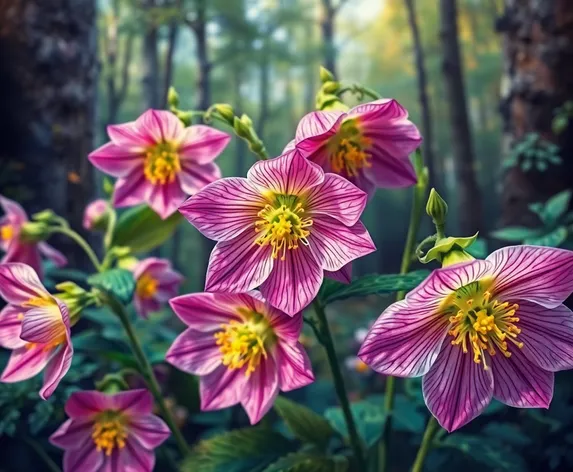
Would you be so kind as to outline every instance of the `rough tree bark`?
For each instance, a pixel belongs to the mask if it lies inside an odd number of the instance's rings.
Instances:
[[[528,210],[528,203],[547,200],[551,195],[573,186],[573,126],[570,122],[568,127],[557,136],[551,131],[551,126],[554,110],[573,98],[573,2],[569,0],[547,0],[543,2],[532,0],[506,0],[503,15],[498,19],[497,28],[504,38],[504,89],[502,93],[501,110],[505,127],[506,147],[510,147],[531,132],[539,133],[543,138],[559,145],[563,164],[549,167],[547,171],[541,173],[536,171],[525,172],[516,166],[504,173],[501,198],[502,210],[500,225],[523,225],[532,226],[538,223],[536,216]]]
[[[260,139],[264,141],[264,134],[266,122],[269,118],[270,112],[269,94],[270,66],[270,55],[269,46],[270,39],[267,34],[262,38],[263,44],[260,53],[259,65],[260,69],[260,87],[259,110],[259,114],[257,122],[257,133]]]
[[[474,170],[474,153],[466,100],[464,81],[458,34],[457,17],[457,0],[440,0],[441,41],[443,53],[442,71],[444,76],[446,95],[448,104],[454,169],[457,186],[457,208],[459,228],[462,235],[471,235],[478,231],[481,223],[482,205]]]
[[[333,0],[321,0],[322,10],[322,14],[320,22],[321,27],[324,51],[324,66],[336,76],[336,50],[334,42],[335,32],[335,19],[338,8],[333,4]]]
[[[51,208],[69,220],[74,227],[80,230],[84,206],[93,195],[93,173],[87,157],[93,146],[96,63],[95,0],[0,0],[0,102],[3,108],[0,118],[0,126],[6,139],[0,140],[0,179],[4,192],[19,200],[30,214],[45,208]],[[66,241],[65,249],[74,263],[82,263],[81,252]]]
[[[142,43],[143,47],[142,60],[142,81],[144,108],[159,108],[161,101],[159,95],[159,66],[158,43],[158,27],[154,13],[154,9],[156,6],[156,0],[144,0],[142,3],[145,15],[145,30]]]

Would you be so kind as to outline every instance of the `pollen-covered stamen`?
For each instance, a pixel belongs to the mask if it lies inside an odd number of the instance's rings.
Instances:
[[[272,257],[276,259],[281,254],[280,260],[285,260],[287,250],[298,249],[299,241],[308,246],[307,238],[311,232],[306,228],[311,227],[313,223],[312,219],[307,217],[303,218],[304,210],[301,203],[295,203],[291,205],[284,204],[279,201],[278,208],[268,204],[257,214],[262,219],[255,222],[255,231],[262,234],[257,238],[256,243],[262,246],[270,244],[272,247]]]
[[[372,142],[370,139],[360,135],[341,139],[335,151],[331,153],[330,158],[331,167],[333,171],[340,174],[344,173],[349,176],[357,176],[359,171],[365,167],[371,167],[370,159],[372,155],[364,150],[369,148]]]
[[[104,451],[107,456],[110,456],[115,448],[121,449],[125,447],[128,434],[125,418],[119,412],[113,411],[105,411],[98,416],[92,428],[92,438],[96,446],[98,452]]]
[[[15,231],[13,226],[9,224],[5,224],[7,225],[0,226],[0,240],[4,241],[8,241],[12,240],[15,235]]]
[[[159,284],[158,280],[157,280],[150,275],[144,272],[138,280],[136,284],[136,294],[141,298],[146,299],[150,299],[154,297],[157,292]]]
[[[181,170],[179,155],[174,146],[168,142],[162,142],[152,147],[148,148],[145,154],[144,169],[144,174],[148,181],[154,184],[164,184],[174,182],[178,174]]]

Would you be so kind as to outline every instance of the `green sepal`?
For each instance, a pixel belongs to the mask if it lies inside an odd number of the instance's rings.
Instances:
[[[461,251],[466,248],[467,248],[475,242],[479,233],[477,233],[470,237],[448,237],[438,240],[430,250],[423,257],[419,257],[420,262],[426,264],[434,260],[441,262],[446,255],[454,251]]]

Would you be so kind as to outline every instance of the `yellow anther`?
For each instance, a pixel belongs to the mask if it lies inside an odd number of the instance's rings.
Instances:
[[[356,134],[350,137],[341,139],[334,151],[330,156],[330,162],[333,171],[340,174],[345,173],[349,176],[357,176],[359,171],[365,167],[371,167],[370,159],[372,154],[364,151],[372,144],[372,140],[359,134]]]
[[[11,225],[7,224],[0,227],[0,239],[4,241],[9,241],[13,238],[15,234],[14,227]]]
[[[121,449],[125,447],[125,442],[128,436],[127,430],[125,426],[125,420],[119,412],[109,411],[105,411],[99,415],[93,425],[91,437],[95,444],[98,452],[104,451],[106,456],[110,456],[115,448]]]
[[[148,274],[144,273],[138,280],[136,284],[136,293],[140,298],[147,299],[153,298],[157,292],[159,286],[159,282]]]
[[[178,174],[181,170],[179,155],[172,144],[165,142],[156,145],[148,150],[145,155],[144,170],[144,174],[148,181],[155,185],[158,184],[162,185],[174,182]]]

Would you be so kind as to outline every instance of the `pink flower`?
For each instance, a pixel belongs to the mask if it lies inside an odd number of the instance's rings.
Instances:
[[[135,121],[118,125],[111,125],[107,128],[111,141],[91,153],[89,158],[93,165],[104,172],[118,178],[115,185],[114,202],[115,207],[131,206],[145,202],[164,219],[174,212],[187,196],[194,194],[206,185],[222,177],[219,168],[213,161],[224,150],[230,139],[229,135],[208,126],[198,125],[185,128],[177,117],[168,111],[148,110]]]
[[[366,229],[359,220],[367,199],[366,194],[339,175],[325,174],[321,168],[304,158],[295,150],[280,157],[256,163],[249,171],[247,178],[226,178],[211,184],[185,202],[180,209],[181,213],[206,236],[219,242],[211,254],[205,290],[223,292],[246,292],[259,286],[263,296],[274,306],[292,316],[308,305],[318,293],[325,271],[336,277],[350,268],[345,266],[351,261],[374,251],[375,247]]]
[[[287,147],[285,151],[296,147],[304,156],[321,166],[325,172],[334,172],[348,179],[368,194],[372,194],[377,187],[386,188],[406,187],[415,184],[417,177],[408,156],[420,145],[422,139],[416,126],[408,120],[408,113],[399,103],[391,99],[383,99],[354,107],[349,112],[337,111],[315,111],[304,116],[297,127],[295,138]]]
[[[445,429],[453,432],[479,415],[493,398],[513,407],[548,407],[553,393],[554,371],[573,368],[573,314],[562,302],[573,292],[573,252],[546,247],[514,246],[495,251],[485,260],[476,260],[436,270],[418,287],[408,294],[405,300],[393,304],[380,316],[367,336],[359,352],[360,358],[376,371],[383,374],[405,377],[423,376],[424,398],[429,409]]]
[[[151,257],[143,260],[136,264],[133,270],[134,277],[136,281],[136,288],[134,296],[134,303],[137,313],[142,317],[147,318],[151,312],[155,312],[160,310],[162,304],[167,302],[171,298],[177,295],[179,286],[183,280],[183,276],[179,273],[172,269],[171,264],[169,260]]]
[[[27,241],[22,237],[21,232],[23,225],[29,222],[27,215],[23,208],[16,202],[4,197],[0,196],[0,204],[5,214],[0,220],[0,249],[6,253],[0,263],[15,262],[20,262],[30,265],[42,278],[43,274],[40,253],[46,257],[59,267],[63,266],[67,264],[67,260],[65,256],[50,245],[43,241]]]
[[[109,395],[96,391],[83,391],[71,393],[64,410],[69,417],[49,439],[52,444],[64,450],[64,472],[151,472],[155,464],[155,455],[153,451],[169,437],[170,432],[163,420],[152,414],[153,401],[149,392],[145,390],[131,390]]]
[[[172,309],[189,328],[175,340],[166,355],[166,361],[184,371],[200,377],[201,410],[217,410],[239,403],[243,404],[252,424],[257,423],[271,407],[279,391],[288,391],[308,385],[314,378],[309,360],[302,346],[298,341],[302,326],[302,315],[290,317],[269,305],[257,291],[242,294],[200,293],[181,296],[171,300]]]
[[[3,382],[17,382],[31,378],[44,369],[44,383],[39,395],[44,399],[48,398],[55,390],[60,381],[70,368],[73,354],[73,348],[70,337],[70,321],[67,307],[64,303],[50,295],[41,283],[35,271],[29,266],[19,263],[0,264],[0,296],[9,303],[0,313],[0,346],[13,351],[0,379]]]
[[[106,221],[109,210],[109,205],[107,201],[103,199],[98,199],[88,204],[85,209],[83,219],[83,227],[88,230],[101,229],[106,230]]]

